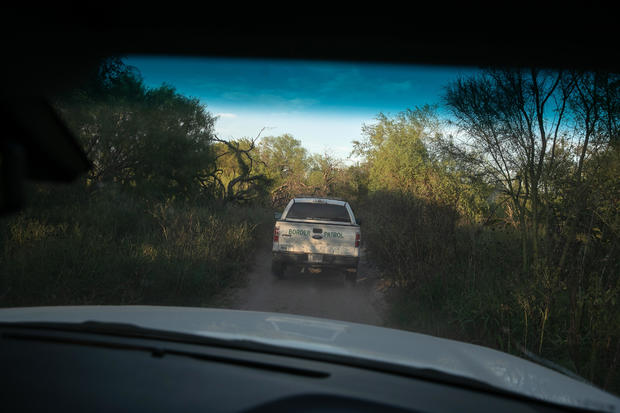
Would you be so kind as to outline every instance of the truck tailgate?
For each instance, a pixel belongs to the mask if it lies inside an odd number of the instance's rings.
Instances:
[[[279,250],[298,253],[319,254],[349,256],[359,256],[359,248],[355,248],[356,235],[359,231],[359,227],[351,225],[339,225],[319,223],[311,223],[279,221],[277,224],[279,228]]]

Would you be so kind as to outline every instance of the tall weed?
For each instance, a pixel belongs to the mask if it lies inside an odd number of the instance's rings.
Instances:
[[[65,198],[60,193],[40,194],[39,202],[18,215],[2,218],[0,225],[0,306],[91,304],[142,304],[207,306],[219,291],[237,280],[248,264],[256,243],[262,221],[267,220],[270,213],[260,208],[230,207],[209,203],[198,205],[181,202],[142,199],[113,188],[106,188],[81,197]]]
[[[391,306],[387,322],[389,326],[475,343],[522,356],[534,355],[550,360],[561,368],[574,372],[611,391],[620,392],[620,377],[617,358],[620,353],[620,277],[611,274],[605,261],[591,262],[589,267],[575,265],[574,277],[580,277],[582,285],[588,286],[573,296],[550,257],[541,257],[527,274],[522,273],[520,234],[511,227],[498,227],[467,224],[459,221],[454,211],[405,194],[385,192],[371,194],[362,207],[364,243],[372,260],[381,266],[384,277],[393,287],[388,294]],[[579,313],[571,314],[571,308],[577,308]]]

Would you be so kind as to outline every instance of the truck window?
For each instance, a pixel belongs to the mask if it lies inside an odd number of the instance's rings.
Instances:
[[[305,219],[342,222],[351,222],[348,212],[344,205],[313,203],[294,203],[291,207],[286,218],[297,219]]]

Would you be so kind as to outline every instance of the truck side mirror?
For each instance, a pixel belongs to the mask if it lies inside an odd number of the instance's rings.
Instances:
[[[358,225],[362,226],[361,225],[362,223],[362,219],[358,219],[360,218],[356,219],[357,226]]]
[[[281,212],[275,212],[274,215],[275,220],[279,220],[281,218],[282,214]]]

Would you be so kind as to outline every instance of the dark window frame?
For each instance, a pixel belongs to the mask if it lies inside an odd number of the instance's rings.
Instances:
[[[322,203],[301,202],[297,202],[292,204],[287,214],[286,219],[307,219],[319,221],[330,221],[346,223],[351,223],[352,220],[348,210],[345,205]],[[312,212],[311,210],[319,208],[322,209],[321,213]]]

